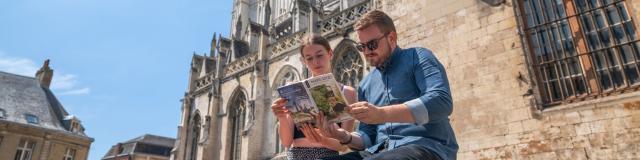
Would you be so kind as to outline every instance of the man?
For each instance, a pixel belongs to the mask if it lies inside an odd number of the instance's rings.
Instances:
[[[359,131],[350,133],[341,129],[334,124],[320,124],[323,134],[336,139],[355,150],[365,150],[360,152],[351,152],[332,159],[455,159],[458,148],[455,136],[448,117],[453,111],[450,89],[445,69],[429,49],[421,48],[412,48],[402,49],[397,46],[397,35],[394,24],[390,17],[383,12],[374,10],[367,13],[356,23],[355,27],[360,43],[356,48],[363,54],[370,65],[376,67],[361,82],[358,91],[358,102],[349,106],[349,113],[356,119],[360,121]]]

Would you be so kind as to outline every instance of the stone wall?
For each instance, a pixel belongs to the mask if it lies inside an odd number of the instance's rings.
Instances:
[[[88,153],[91,141],[83,138],[79,138],[61,133],[61,131],[52,131],[38,127],[25,126],[25,124],[19,124],[8,122],[0,122],[0,136],[2,139],[0,142],[0,159],[14,159],[21,139],[26,139],[35,142],[35,146],[31,156],[33,160],[63,159],[67,148],[75,149],[76,151],[75,159],[82,160],[86,160],[88,156]]]
[[[633,92],[565,105],[555,106],[540,112],[532,107],[533,95],[527,94],[529,89],[533,88],[524,53],[512,1],[508,1],[498,7],[491,7],[480,0],[454,0],[448,1],[424,0],[380,0],[379,8],[391,15],[397,26],[400,47],[426,47],[431,49],[446,68],[451,86],[454,103],[454,112],[451,119],[460,148],[458,155],[458,159],[615,159],[640,158],[640,93]],[[627,1],[634,19],[639,13],[632,9],[640,4],[638,1]]]

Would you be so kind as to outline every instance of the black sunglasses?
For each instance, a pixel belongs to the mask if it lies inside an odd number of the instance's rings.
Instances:
[[[387,36],[390,33],[387,33],[385,34],[379,38],[375,39],[365,43],[360,43],[355,46],[358,51],[363,52],[365,51],[365,48],[370,49],[368,50],[372,51],[378,48],[378,41]]]

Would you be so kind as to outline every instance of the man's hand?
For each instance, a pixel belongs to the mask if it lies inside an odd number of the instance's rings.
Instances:
[[[349,108],[349,114],[356,119],[362,122],[369,124],[377,124],[386,123],[385,119],[386,115],[384,111],[384,109],[377,107],[367,102],[356,102],[358,103],[351,104]]]

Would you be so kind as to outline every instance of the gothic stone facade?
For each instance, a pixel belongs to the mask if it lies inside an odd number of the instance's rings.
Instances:
[[[345,65],[335,69],[344,84],[357,84],[367,70],[364,60],[354,49],[353,32],[348,29],[359,16],[371,8],[371,3],[360,0],[331,0],[320,3],[296,0],[269,1],[265,0],[238,0],[234,2],[232,17],[231,38],[213,36],[210,56],[193,55],[189,87],[183,100],[182,117],[175,149],[172,158],[177,159],[269,159],[283,150],[277,139],[276,122],[269,109],[271,102],[276,97],[275,88],[289,81],[295,81],[307,77],[307,73],[299,59],[299,39],[308,32],[322,32],[329,37],[336,53],[333,63]]]
[[[458,158],[463,159],[617,159],[640,158],[640,92],[636,92],[638,84],[638,33],[636,33],[639,2],[632,0],[611,1],[603,0],[559,0],[553,1],[531,0],[453,0],[449,1],[388,0],[359,1],[287,1],[283,5],[278,1],[234,1],[234,7],[231,39],[214,38],[211,56],[193,55],[189,88],[185,96],[177,145],[173,159],[268,159],[281,150],[277,141],[275,118],[270,114],[269,105],[275,97],[274,88],[284,83],[306,77],[306,72],[299,60],[297,39],[306,32],[320,32],[329,39],[336,52],[333,62],[336,66],[334,73],[343,83],[354,84],[371,69],[353,49],[354,32],[350,25],[363,13],[374,8],[388,12],[396,23],[400,47],[426,47],[431,49],[447,69],[454,100],[454,112],[450,118],[460,146]],[[283,6],[289,17],[283,18]]]

